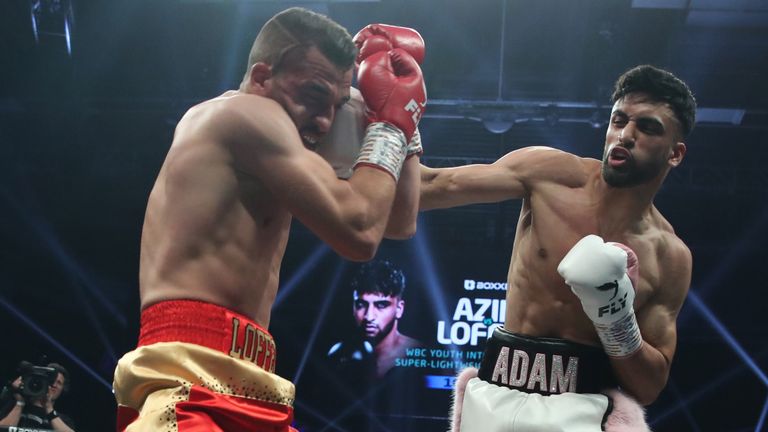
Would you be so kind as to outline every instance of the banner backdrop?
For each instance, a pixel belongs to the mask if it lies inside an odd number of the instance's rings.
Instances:
[[[331,296],[309,301],[306,296],[300,296],[307,312],[293,315],[293,328],[299,328],[309,315],[317,320],[307,324],[309,340],[299,340],[286,344],[284,339],[297,337],[276,330],[279,356],[281,345],[303,347],[304,354],[284,352],[282,356],[305,356],[304,364],[297,366],[296,426],[302,431],[445,431],[450,410],[453,384],[457,372],[466,367],[479,367],[485,341],[496,326],[502,325],[506,308],[506,273],[510,251],[497,248],[427,250],[415,240],[404,242],[385,242],[374,260],[367,264],[346,262],[337,257],[327,258],[296,290],[305,293],[322,291]],[[403,289],[400,294],[368,292],[387,289],[400,281]],[[296,309],[295,304],[282,306],[280,310]],[[277,314],[272,323],[283,319]],[[372,276],[372,268],[380,272]],[[371,282],[378,275],[378,283]]]

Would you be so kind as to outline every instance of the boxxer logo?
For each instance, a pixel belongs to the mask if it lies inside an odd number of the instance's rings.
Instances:
[[[411,117],[414,123],[417,124],[421,116],[426,103],[422,104],[418,102],[413,99],[411,99],[404,107],[405,110],[412,113]]]

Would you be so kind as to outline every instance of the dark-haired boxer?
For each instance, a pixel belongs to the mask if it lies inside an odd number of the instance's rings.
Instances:
[[[240,88],[191,108],[178,124],[172,145],[149,198],[143,227],[140,264],[141,328],[138,347],[121,358],[115,371],[114,386],[118,407],[118,429],[134,431],[237,430],[291,431],[294,385],[275,374],[275,344],[267,330],[291,222],[294,215],[342,256],[352,260],[370,260],[388,227],[399,175],[427,97],[418,64],[405,50],[394,48],[373,53],[359,64],[358,80],[365,104],[368,124],[349,180],[339,180],[328,162],[312,151],[329,131],[337,109],[347,103],[357,50],[348,32],[324,16],[299,8],[291,8],[276,15],[263,26],[252,47],[247,71]]]
[[[689,250],[652,202],[669,171],[681,163],[686,153],[685,139],[695,122],[695,99],[685,84],[671,73],[649,66],[638,66],[618,78],[612,98],[614,103],[606,135],[602,161],[579,157],[553,148],[531,147],[513,151],[492,164],[440,169],[422,168],[421,209],[431,209],[523,198],[508,275],[507,307],[504,326],[491,337],[479,371],[464,371],[457,381],[453,428],[461,432],[566,431],[647,430],[641,405],[651,404],[665,386],[676,346],[676,319],[690,285],[692,258]],[[639,266],[636,278],[627,274]]]

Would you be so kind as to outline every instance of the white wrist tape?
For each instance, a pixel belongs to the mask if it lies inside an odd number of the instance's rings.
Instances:
[[[423,152],[423,148],[420,135],[418,127],[414,132],[408,145],[406,153],[406,158],[416,155],[422,156]]]
[[[617,321],[605,324],[593,322],[606,354],[612,357],[623,357],[631,355],[640,349],[643,341],[637,321],[634,313],[629,313],[623,318]]]
[[[367,128],[363,144],[355,164],[356,168],[361,165],[368,165],[382,170],[388,173],[397,181],[399,177],[406,154],[407,144],[404,133],[398,128],[387,123],[381,122],[376,122],[370,124]]]

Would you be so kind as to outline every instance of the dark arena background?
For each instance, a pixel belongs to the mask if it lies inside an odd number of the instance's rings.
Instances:
[[[138,267],[140,235],[147,197],[170,144],[176,123],[189,107],[239,85],[251,43],[262,24],[276,12],[296,4],[326,14],[354,33],[366,24],[380,22],[417,28],[427,43],[423,69],[429,96],[428,110],[420,126],[425,145],[424,165],[436,167],[492,162],[509,151],[531,145],[547,145],[588,157],[601,157],[613,81],[622,71],[641,63],[670,69],[689,84],[698,100],[698,125],[689,138],[685,163],[671,172],[655,203],[691,249],[694,259],[692,287],[679,319],[678,349],[667,387],[646,413],[654,431],[768,431],[768,253],[768,4],[763,0],[340,0],[303,2],[239,0],[3,0],[0,5],[0,374],[3,384],[15,378],[19,361],[63,363],[72,374],[71,389],[56,406],[75,419],[79,431],[114,431],[115,404],[110,384],[117,359],[135,347],[138,333]],[[326,363],[328,350],[353,327],[349,278],[358,265],[341,259],[298,222],[293,223],[270,328],[278,345],[278,374],[297,383],[295,426],[302,432],[445,431],[448,426],[451,378],[457,367],[477,362],[486,333],[503,319],[505,280],[520,201],[421,213],[418,234],[409,241],[384,241],[377,255],[403,270],[406,278],[405,307],[399,330],[421,341],[425,348],[411,351],[392,376],[361,388]]]

